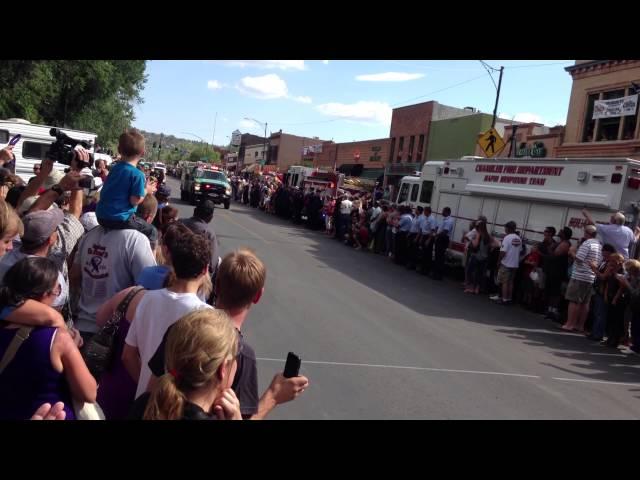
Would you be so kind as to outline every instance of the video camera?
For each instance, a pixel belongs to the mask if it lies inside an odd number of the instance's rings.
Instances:
[[[87,141],[77,140],[70,137],[63,132],[56,128],[50,128],[50,135],[56,138],[56,139],[50,146],[46,156],[53,161],[70,166],[76,155],[74,149],[78,144],[87,150],[91,148],[91,144]],[[89,155],[89,162],[77,160],[78,167],[79,169],[88,168],[92,168],[94,163],[94,156],[91,152]]]

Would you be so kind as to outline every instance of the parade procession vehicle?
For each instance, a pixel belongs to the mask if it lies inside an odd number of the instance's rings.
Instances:
[[[229,180],[223,171],[216,166],[210,165],[197,165],[188,169],[183,169],[181,181],[181,200],[188,201],[192,204],[196,204],[200,200],[207,199],[211,200],[216,204],[224,204],[224,209],[229,209],[230,205],[232,190]]]
[[[585,221],[582,210],[586,208],[597,223],[608,223],[612,213],[619,211],[625,213],[627,226],[633,229],[638,225],[640,200],[640,161],[622,158],[500,158],[464,157],[458,160],[425,162],[420,176],[409,176],[402,179],[395,203],[414,206],[430,206],[440,220],[443,208],[449,207],[456,224],[450,238],[449,254],[451,259],[461,261],[464,250],[463,236],[469,231],[470,222],[482,215],[488,219],[488,230],[498,237],[504,236],[504,223],[516,221],[518,231],[529,247],[542,240],[545,227],[553,226],[557,229],[568,226],[572,229],[574,238],[582,238]]]

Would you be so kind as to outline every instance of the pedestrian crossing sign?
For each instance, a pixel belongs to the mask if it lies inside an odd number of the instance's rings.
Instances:
[[[491,128],[479,137],[477,142],[484,152],[486,157],[490,158],[495,156],[499,154],[504,148],[506,144],[495,128]]]

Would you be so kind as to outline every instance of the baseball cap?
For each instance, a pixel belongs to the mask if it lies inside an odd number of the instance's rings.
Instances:
[[[95,212],[87,212],[80,217],[80,222],[84,228],[86,233],[99,225],[96,214]]]
[[[50,210],[33,212],[23,217],[22,220],[24,227],[24,233],[22,237],[23,242],[39,245],[43,244],[53,233],[63,221],[64,217],[63,211],[57,207]]]

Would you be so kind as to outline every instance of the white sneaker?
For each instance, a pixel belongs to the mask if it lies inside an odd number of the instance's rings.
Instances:
[[[495,301],[501,301],[501,296],[499,295],[494,295],[490,297],[489,296],[490,300]]]

